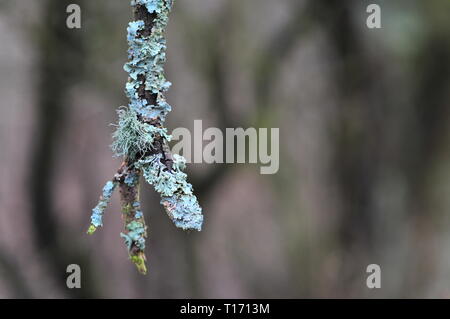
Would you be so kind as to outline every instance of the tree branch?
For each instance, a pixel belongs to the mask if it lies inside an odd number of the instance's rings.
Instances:
[[[145,240],[147,236],[147,229],[140,207],[139,197],[141,176],[161,194],[161,203],[176,226],[185,230],[201,230],[203,219],[202,210],[193,192],[192,185],[187,182],[187,175],[182,171],[185,167],[185,159],[178,155],[171,154],[168,144],[171,138],[164,126],[166,115],[171,111],[171,107],[166,101],[164,94],[171,85],[165,78],[164,73],[166,42],[164,34],[172,6],[173,0],[134,0],[132,3],[135,19],[128,27],[129,59],[124,68],[129,74],[126,92],[130,101],[128,107],[119,109],[119,120],[112,147],[116,154],[124,157],[124,162],[113,180],[107,183],[99,203],[94,209],[88,234],[92,234],[102,223],[103,213],[116,186],[120,189],[124,227],[124,231],[121,235],[124,239],[131,259],[141,273],[146,273]]]

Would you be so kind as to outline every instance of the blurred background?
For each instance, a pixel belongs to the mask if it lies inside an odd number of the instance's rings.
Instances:
[[[129,260],[120,234],[122,225],[117,193],[106,213],[104,227],[93,236],[86,235],[91,210],[96,204],[102,187],[121,163],[109,150],[117,106],[128,104],[123,91],[127,76],[122,68],[127,59],[126,27],[132,16],[128,0],[0,0],[0,263],[0,297],[63,298],[307,298],[450,297],[450,107],[450,2],[446,0],[398,0],[394,1],[328,0],[176,0],[168,31],[167,78],[174,84],[167,97],[173,108],[166,126],[193,128],[194,119],[202,119],[205,127],[280,127],[280,169],[277,175],[259,175],[259,165],[190,164],[187,169],[206,216],[203,232],[187,234],[176,228],[165,214],[156,195],[148,184],[143,189],[144,210],[149,229],[147,248],[150,274],[141,277]],[[66,26],[66,8],[72,2],[82,6],[82,29],[69,30]],[[381,4],[383,29],[366,28],[366,6],[371,3]],[[82,289],[66,289],[66,267],[74,262],[82,268]],[[382,267],[382,289],[368,290],[366,266],[374,263]]]

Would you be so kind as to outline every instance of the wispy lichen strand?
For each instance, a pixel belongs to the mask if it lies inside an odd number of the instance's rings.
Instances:
[[[170,142],[171,136],[167,133],[167,129],[148,124],[140,121],[136,112],[128,108],[120,108],[118,111],[119,119],[116,131],[114,132],[113,137],[114,141],[112,145],[112,148],[116,156],[127,156],[132,159],[136,159],[140,154],[144,154],[152,149],[152,146],[156,136],[161,136]]]
[[[119,120],[114,133],[112,148],[116,156],[124,156],[124,161],[113,181],[106,184],[100,202],[93,211],[89,233],[93,233],[102,223],[103,213],[116,186],[120,188],[124,226],[123,237],[131,259],[142,273],[146,272],[145,242],[147,231],[139,200],[139,180],[141,176],[161,195],[161,203],[176,226],[185,230],[201,230],[203,219],[202,210],[193,191],[192,185],[187,182],[187,176],[184,172],[186,161],[181,155],[172,155],[168,147],[171,137],[164,126],[165,118],[172,108],[167,102],[164,94],[172,84],[165,79],[164,68],[166,60],[166,46],[165,31],[168,21],[168,17],[173,4],[173,0],[132,0],[131,4],[134,8],[136,20],[129,23],[127,30],[127,40],[129,45],[128,60],[123,69],[130,75],[125,90],[130,105],[118,109]]]

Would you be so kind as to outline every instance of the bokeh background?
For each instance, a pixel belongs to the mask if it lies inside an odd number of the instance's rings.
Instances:
[[[86,235],[91,209],[96,203],[102,186],[119,167],[120,159],[111,157],[110,146],[116,107],[128,103],[124,95],[126,51],[126,26],[132,15],[128,0],[0,0],[0,297],[63,298],[75,297],[130,298],[307,298],[450,297],[450,107],[450,0],[397,0],[393,1],[329,0],[176,0],[169,28],[167,78],[174,83],[167,97],[174,108],[167,123],[169,128],[192,127],[195,119],[202,119],[205,127],[280,127],[280,169],[277,175],[259,175],[259,165],[191,164],[188,171],[206,215],[203,232],[187,234],[173,227],[150,186],[143,187],[144,209],[149,227],[148,249],[149,274],[141,277],[130,263],[120,234],[122,226],[117,193],[106,213],[105,226],[92,237]],[[66,6],[74,2],[82,7],[82,30],[66,29]],[[66,265],[74,263],[82,267],[82,289],[69,290],[66,286]],[[382,289],[369,290],[366,286],[366,267],[374,262],[382,267]],[[383,29],[369,30],[366,25],[368,3],[381,4]]]

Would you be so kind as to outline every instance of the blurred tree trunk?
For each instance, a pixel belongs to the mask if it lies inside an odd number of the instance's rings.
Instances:
[[[97,295],[92,288],[94,281],[90,277],[89,265],[85,256],[77,251],[77,245],[69,238],[64,238],[65,231],[58,221],[57,213],[54,208],[54,181],[55,165],[58,154],[60,138],[64,131],[67,120],[67,111],[69,107],[68,95],[71,88],[80,79],[83,70],[84,54],[82,36],[83,29],[69,29],[66,25],[67,14],[66,7],[73,2],[69,0],[45,0],[41,27],[39,31],[38,50],[40,54],[38,62],[38,83],[36,93],[36,113],[34,138],[29,179],[29,190],[31,202],[31,217],[34,229],[34,242],[37,254],[44,258],[59,287],[66,289],[66,267],[73,262],[81,265],[83,276],[83,281],[91,284],[80,289],[66,290],[72,297],[93,297]],[[82,5],[84,1],[78,1],[78,5]]]

